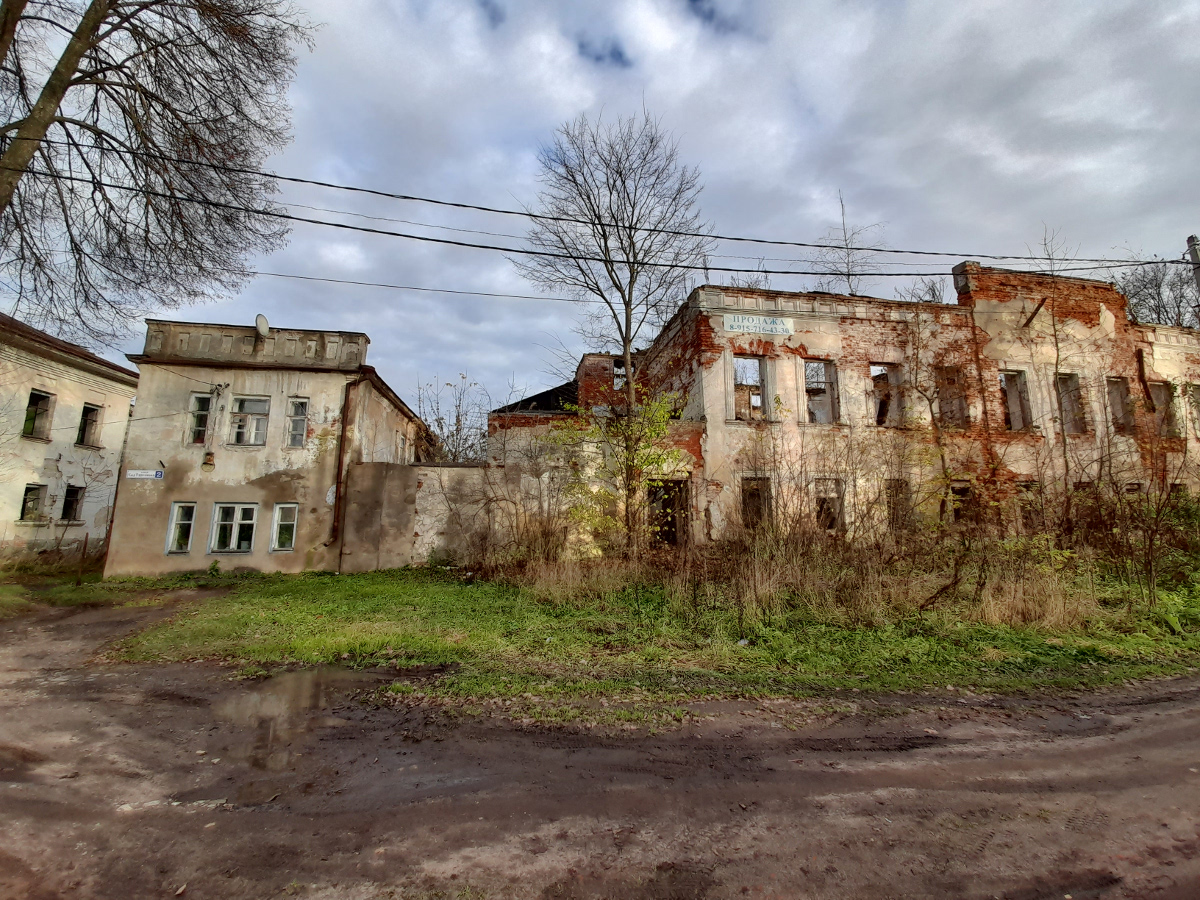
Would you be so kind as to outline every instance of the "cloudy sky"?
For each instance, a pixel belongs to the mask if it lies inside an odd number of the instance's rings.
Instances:
[[[1179,255],[1187,235],[1200,229],[1200,2],[985,2],[694,0],[306,0],[313,20],[322,23],[314,51],[303,55],[293,91],[295,143],[269,162],[275,172],[434,198],[507,208],[536,203],[538,149],[561,123],[582,113],[613,118],[647,109],[678,137],[682,159],[704,173],[703,212],[720,233],[808,241],[819,239],[837,219],[839,190],[853,224],[880,223],[888,246],[969,254],[1023,254],[1053,228],[1078,256]],[[414,398],[417,382],[469,373],[501,401],[512,383],[535,390],[552,382],[553,348],[583,349],[571,330],[578,308],[561,302],[441,295],[259,277],[237,301],[197,307],[179,317],[249,323],[261,311],[277,326],[365,330],[372,339],[369,359],[405,398]],[[263,271],[453,290],[535,294],[501,254],[297,224],[286,249],[250,264]],[[480,240],[449,227],[520,236],[523,220],[317,189],[285,188],[284,201],[400,221],[388,222],[295,208],[297,214],[424,234]],[[799,252],[724,243],[717,254],[797,258]],[[803,289],[812,279],[774,275],[775,289]],[[868,292],[892,297],[895,279],[878,278]],[[757,265],[726,257],[713,265]],[[806,267],[768,261],[770,268]]]

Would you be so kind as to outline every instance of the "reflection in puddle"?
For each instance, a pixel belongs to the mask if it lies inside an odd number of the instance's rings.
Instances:
[[[279,770],[289,765],[293,754],[287,746],[294,737],[312,729],[345,724],[343,720],[328,716],[313,716],[313,712],[325,708],[346,691],[354,687],[378,681],[378,676],[331,667],[324,667],[287,673],[270,679],[251,691],[236,694],[216,703],[213,709],[218,717],[237,725],[255,728],[255,737],[248,754],[250,765],[269,770]]]

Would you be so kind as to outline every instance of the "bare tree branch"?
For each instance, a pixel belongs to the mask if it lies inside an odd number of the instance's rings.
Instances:
[[[0,285],[15,315],[66,337],[93,344],[113,341],[142,312],[176,307],[236,291],[243,283],[244,257],[278,247],[287,233],[281,222],[230,207],[274,208],[267,200],[275,189],[272,179],[249,173],[288,139],[289,119],[286,91],[294,70],[296,44],[309,44],[311,31],[289,0],[1,0],[0,15]],[[18,18],[5,54],[5,30],[14,9]],[[197,196],[220,206],[184,201]],[[71,36],[60,51],[63,31]]]

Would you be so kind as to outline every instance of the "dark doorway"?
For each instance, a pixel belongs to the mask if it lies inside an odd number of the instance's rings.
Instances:
[[[770,514],[770,482],[769,478],[751,477],[743,477],[741,485],[741,508],[743,526],[751,531],[766,524]]]
[[[677,546],[686,540],[688,515],[688,482],[684,480],[652,481],[649,486],[650,521],[651,532],[659,541],[672,546]]]

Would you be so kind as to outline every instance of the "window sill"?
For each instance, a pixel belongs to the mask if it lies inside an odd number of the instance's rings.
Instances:
[[[53,524],[53,520],[49,518],[43,518],[39,519],[22,519],[14,520],[14,524],[18,526],[33,527],[44,527]]]
[[[291,553],[295,551],[295,548],[273,548],[269,549],[271,553]]]
[[[104,447],[100,445],[87,444],[79,443],[78,442],[73,445],[78,449],[99,451],[104,449]]]
[[[30,435],[22,434],[21,439],[46,444],[52,443],[50,438],[36,435]]]
[[[252,554],[253,550],[219,550],[213,549],[208,552],[212,555],[248,555]]]

